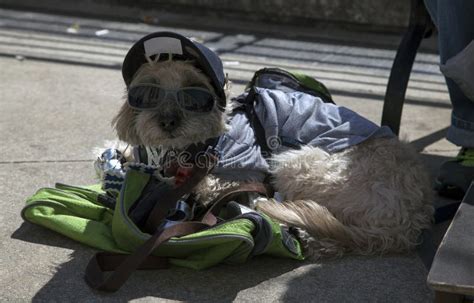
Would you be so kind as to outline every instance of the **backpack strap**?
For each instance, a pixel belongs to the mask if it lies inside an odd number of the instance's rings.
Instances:
[[[96,254],[90,261],[86,269],[85,279],[87,283],[91,288],[104,291],[113,292],[119,289],[136,269],[159,269],[166,268],[168,263],[166,258],[151,256],[152,253],[159,245],[173,237],[177,237],[186,235],[200,231],[211,225],[200,222],[185,222],[163,229],[159,228],[166,216],[168,211],[176,204],[176,201],[184,195],[191,192],[196,185],[204,178],[217,162],[217,157],[211,153],[206,153],[207,164],[203,165],[194,164],[193,169],[193,173],[186,183],[175,188],[171,186],[159,187],[148,194],[146,198],[158,201],[148,217],[145,228],[152,236],[131,255],[108,253],[101,252]],[[105,271],[114,271],[106,278]]]
[[[200,231],[209,226],[200,222],[183,222],[163,230],[159,230],[153,234],[150,238],[131,255],[107,253],[102,252],[95,255],[89,262],[86,269],[85,280],[88,285],[93,289],[110,292],[115,292],[121,287],[136,269],[161,269],[169,267],[167,258],[151,256],[152,253],[159,245],[173,237],[177,237],[182,236]],[[110,275],[106,276],[105,272],[113,270]]]
[[[252,183],[244,183],[240,184],[237,188],[232,188],[220,194],[215,200],[211,202],[212,206],[206,212],[201,220],[202,223],[210,225],[215,225],[217,222],[217,216],[224,205],[231,201],[236,201],[242,204],[247,204],[242,197],[244,193],[256,193],[268,197],[273,197],[273,190],[270,185],[258,182],[254,182]]]
[[[179,199],[186,194],[190,193],[194,188],[209,172],[217,162],[217,157],[209,153],[207,159],[209,162],[205,165],[201,165],[195,164],[193,168],[193,173],[186,183],[176,188],[172,188],[171,186],[159,187],[148,195],[147,198],[157,202],[146,220],[145,231],[153,234],[160,226],[166,217],[169,210],[174,207]]]
[[[121,287],[135,270],[140,269],[163,269],[168,267],[168,259],[164,257],[158,257],[150,254],[163,243],[173,237],[178,237],[198,232],[216,224],[217,220],[216,216],[225,204],[232,200],[238,200],[237,197],[243,193],[255,192],[267,196],[271,196],[270,191],[263,183],[244,183],[238,187],[224,192],[214,201],[213,205],[206,213],[200,222],[193,221],[180,223],[165,229],[159,229],[141,246],[132,255],[101,252],[96,254],[89,262],[86,269],[85,280],[90,287],[97,290],[109,292],[115,292]],[[111,275],[106,275],[106,271],[112,271]]]
[[[265,132],[265,130],[262,125],[260,121],[255,113],[255,106],[256,98],[258,94],[254,87],[250,87],[247,95],[243,101],[238,100],[237,102],[241,103],[243,105],[236,108],[235,110],[243,110],[249,121],[254,133],[257,144],[261,147],[261,153],[264,158],[268,158],[271,156],[272,152],[267,143]]]

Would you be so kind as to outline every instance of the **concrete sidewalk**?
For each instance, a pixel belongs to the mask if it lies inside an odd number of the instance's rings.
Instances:
[[[181,28],[58,16],[0,9],[0,97],[2,108],[0,115],[0,190],[2,194],[0,220],[3,226],[0,232],[0,301],[59,301],[63,302],[180,300],[202,302],[245,301],[274,302],[427,302],[432,300],[432,294],[425,281],[427,272],[416,252],[410,255],[377,257],[345,257],[339,260],[315,262],[297,262],[283,259],[257,258],[240,267],[223,265],[201,272],[177,268],[159,271],[137,272],[118,293],[109,295],[92,292],[83,281],[85,266],[95,251],[38,226],[23,222],[20,215],[25,199],[41,187],[52,186],[56,182],[78,185],[94,183],[92,149],[115,137],[109,123],[123,100],[124,86],[120,71],[121,61],[132,42],[147,33],[159,30],[172,30],[193,37],[218,51],[233,83],[232,94],[239,94],[255,70],[265,66],[275,66],[302,71],[323,81],[333,93],[336,103],[349,107],[378,123],[381,116],[382,102],[388,76],[395,53],[393,49],[356,46],[322,38],[290,39],[291,33],[269,36],[236,29],[230,34],[216,29],[203,31],[195,28]],[[442,161],[456,154],[457,149],[443,138],[450,118],[450,105],[444,81],[437,67],[438,57],[432,53],[420,53],[417,59],[411,79],[401,127],[403,136],[420,151],[429,171],[434,172]],[[381,40],[393,39],[395,45],[400,37],[384,35]],[[96,31],[108,29],[106,35],[97,35]],[[435,238],[439,236],[441,227],[435,230]],[[368,39],[361,35],[359,45]],[[437,199],[436,204],[450,202]]]

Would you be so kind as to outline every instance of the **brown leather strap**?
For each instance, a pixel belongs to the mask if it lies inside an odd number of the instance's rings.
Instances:
[[[170,192],[167,196],[160,199],[159,205],[155,206],[147,221],[147,226],[155,231],[151,237],[131,255],[106,253],[102,252],[97,254],[90,260],[86,270],[85,280],[89,286],[95,289],[104,291],[113,292],[119,289],[136,269],[159,269],[168,267],[168,262],[166,258],[151,256],[152,252],[161,244],[171,238],[195,233],[215,224],[217,220],[216,216],[222,207],[237,195],[246,192],[256,192],[268,197],[268,191],[264,184],[260,183],[245,183],[236,188],[231,189],[220,194],[211,207],[200,222],[185,222],[174,225],[166,229],[156,231],[157,226],[165,219],[168,209],[172,207],[177,200],[185,194],[190,192],[205,176],[209,172],[209,167],[214,167],[216,159],[214,157],[212,166],[202,167],[197,167],[189,181],[175,190]],[[113,271],[110,275],[106,276],[105,271]]]
[[[170,227],[164,230],[158,231],[132,254],[130,255],[103,253],[98,253],[90,260],[86,270],[85,279],[87,283],[91,288],[103,291],[113,292],[119,289],[127,280],[133,271],[139,268],[148,269],[158,269],[167,267],[167,259],[149,255],[162,243],[173,237],[176,237],[198,232],[209,226],[199,222],[185,222]],[[106,278],[105,271],[115,270],[110,274]]]
[[[217,158],[213,155],[207,153],[205,159],[208,163],[201,163],[201,165],[194,165],[192,175],[187,182],[180,186],[164,192],[159,192],[153,193],[157,201],[158,201],[148,217],[145,226],[145,231],[151,234],[153,234],[167,216],[169,210],[175,206],[177,201],[184,195],[190,193],[193,189],[208,173],[215,165],[217,162]]]

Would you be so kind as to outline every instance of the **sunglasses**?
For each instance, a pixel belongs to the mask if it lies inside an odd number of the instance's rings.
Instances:
[[[168,102],[172,100],[176,102],[184,109],[188,111],[199,112],[207,112],[211,111],[215,103],[216,96],[206,89],[198,87],[187,87],[175,90],[171,90],[165,89],[155,84],[137,84],[129,87],[128,94],[128,103],[130,107],[140,110],[148,110],[156,108],[163,104],[163,102]]]

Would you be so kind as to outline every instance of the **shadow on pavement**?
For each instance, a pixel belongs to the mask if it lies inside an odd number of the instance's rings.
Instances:
[[[162,270],[136,271],[119,291],[112,294],[97,292],[90,289],[86,284],[83,277],[87,263],[96,251],[46,229],[28,223],[24,223],[12,234],[12,238],[24,241],[71,249],[70,260],[56,267],[52,277],[35,295],[32,299],[33,302],[58,301],[104,301],[123,302],[138,298],[149,297],[192,302],[229,302],[234,300],[240,291],[253,287],[267,280],[274,278],[301,266],[303,262],[294,260],[265,257],[258,257],[242,265],[220,265],[207,270],[199,271],[178,267]]]
[[[27,222],[23,222],[19,228],[12,233],[11,238],[24,241],[31,243],[40,244],[51,246],[59,247],[69,249],[76,249],[82,246],[81,245],[68,238],[62,236],[52,231],[32,224]]]
[[[349,257],[338,260],[328,261],[319,266],[311,264],[303,267],[303,273],[287,282],[287,290],[282,298],[283,302],[328,302],[431,302],[432,292],[425,283],[426,277],[426,270],[418,259],[412,255],[405,256],[389,255],[381,257]]]
[[[428,146],[446,137],[447,132],[449,128],[449,126],[446,127],[441,129],[409,143],[419,152],[420,151],[421,151]]]

